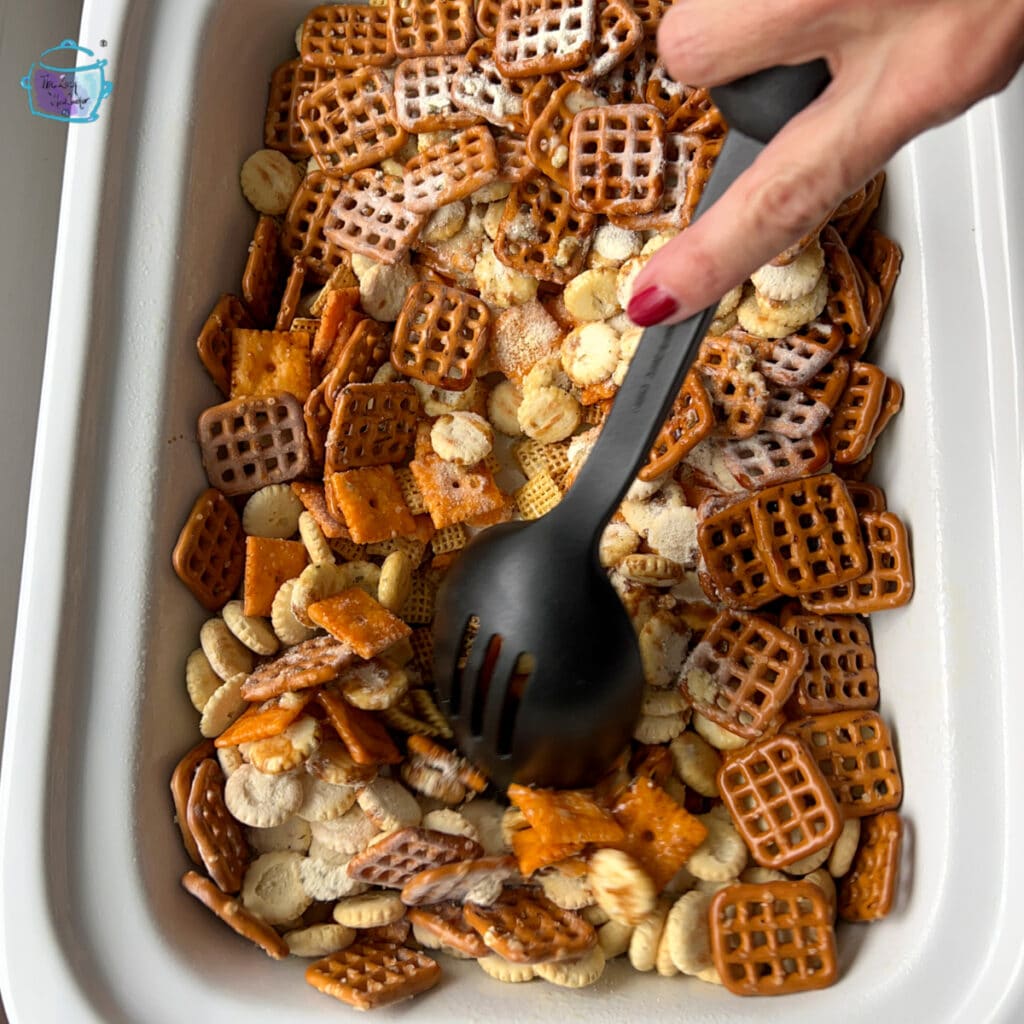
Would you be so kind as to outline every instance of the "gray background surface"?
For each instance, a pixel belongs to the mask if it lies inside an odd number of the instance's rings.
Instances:
[[[48,317],[65,143],[69,127],[55,122],[32,117],[19,81],[42,50],[77,36],[82,0],[0,0],[0,151],[0,367],[0,532],[0,724],[5,718],[29,484]],[[89,130],[87,124],[70,130]],[[7,1020],[0,1005],[0,1021]]]

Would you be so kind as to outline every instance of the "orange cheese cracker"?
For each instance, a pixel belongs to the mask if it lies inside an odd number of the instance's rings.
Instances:
[[[369,544],[416,533],[416,523],[403,498],[400,486],[390,465],[371,467],[365,467],[333,473],[324,481],[328,508],[333,505],[343,518],[353,540],[358,544]]]
[[[638,777],[619,796],[612,808],[612,814],[625,831],[625,839],[613,845],[634,857],[644,868],[654,881],[659,891],[667,884],[706,837],[707,831],[704,825],[684,809],[662,788],[647,777]]]
[[[552,844],[600,843],[618,842],[625,838],[625,831],[612,815],[584,792],[576,790],[564,790],[536,789],[512,783],[508,790],[509,799],[517,806],[542,841]]]
[[[506,500],[487,466],[483,462],[468,467],[445,461],[432,452],[422,452],[412,461],[409,467],[434,525],[437,529],[504,511]]]
[[[271,615],[273,600],[281,584],[298,576],[306,566],[308,558],[305,546],[300,542],[248,536],[246,540],[246,551],[243,590],[244,615],[267,617]]]
[[[518,862],[521,874],[526,877],[543,868],[557,863],[580,852],[583,848],[584,843],[551,843],[542,838],[535,828],[529,827],[515,832],[511,839],[512,848]]]
[[[298,401],[305,402],[311,390],[310,355],[311,335],[305,331],[265,331],[236,328],[232,332],[231,361],[231,398],[268,394],[284,391],[294,395]]]
[[[313,695],[311,691],[293,695],[287,703],[282,702],[281,698],[277,697],[248,709],[217,737],[214,744],[217,749],[270,738],[279,735],[299,716]]]
[[[312,516],[326,537],[330,539],[349,539],[348,531],[342,522],[332,515],[327,505],[324,488],[321,484],[308,481],[293,481],[290,486],[304,507]]]
[[[317,700],[339,737],[345,745],[353,761],[359,765],[396,764],[403,760],[402,755],[392,740],[386,728],[374,714],[358,709],[351,705],[332,686],[319,690]]]
[[[361,657],[369,659],[411,634],[412,630],[407,624],[386,609],[359,587],[352,587],[334,596],[309,606],[308,613],[313,622],[327,630],[335,638],[349,645]]]

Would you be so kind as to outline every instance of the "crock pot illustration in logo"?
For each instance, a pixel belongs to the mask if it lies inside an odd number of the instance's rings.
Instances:
[[[112,93],[113,83],[106,78],[105,70],[109,62],[105,59],[96,60],[94,51],[79,46],[72,40],[64,40],[59,45],[43,51],[38,61],[34,62],[20,84],[28,94],[30,112],[36,116],[69,123],[90,123],[97,120],[101,103]],[[91,62],[84,61],[78,66],[79,54],[89,58]],[[62,56],[66,63],[60,63]]]

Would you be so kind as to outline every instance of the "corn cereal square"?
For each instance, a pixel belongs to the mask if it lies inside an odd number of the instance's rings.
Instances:
[[[300,542],[248,536],[246,540],[246,551],[243,590],[244,615],[270,617],[274,597],[281,584],[300,575],[309,560],[304,544]]]
[[[377,467],[364,467],[331,474],[325,482],[325,488],[328,493],[328,508],[332,503],[344,519],[353,541],[359,544],[369,544],[400,536],[406,536],[416,533],[416,522],[404,500],[392,467],[388,465]]]
[[[306,331],[265,331],[235,328],[232,333],[231,376],[231,398],[274,393],[285,391],[294,395],[299,402],[305,402],[311,390],[310,357],[311,336]]]

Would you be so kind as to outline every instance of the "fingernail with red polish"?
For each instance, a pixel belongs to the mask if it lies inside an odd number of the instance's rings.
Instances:
[[[644,289],[630,298],[627,311],[630,319],[639,326],[651,326],[659,323],[676,313],[680,306],[675,298],[659,286],[655,285]]]

